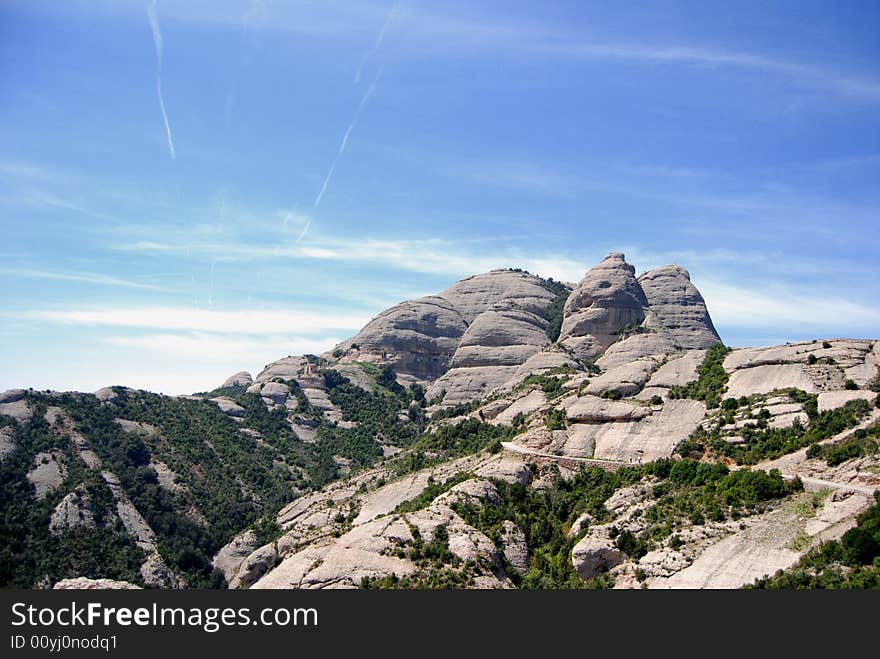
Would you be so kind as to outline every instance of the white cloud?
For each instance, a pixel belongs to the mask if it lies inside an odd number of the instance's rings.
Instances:
[[[308,310],[246,310],[226,311],[173,307],[142,306],[144,307],[56,310],[37,310],[4,314],[8,317],[24,320],[39,321],[72,325],[141,328],[250,335],[274,335],[292,332],[299,334],[326,333],[332,331],[357,331],[371,319],[363,314],[354,314],[334,310],[321,312]]]
[[[108,344],[191,362],[207,362],[228,361],[232,356],[237,363],[245,365],[273,360],[289,354],[319,354],[331,348],[343,339],[339,337],[313,338],[299,336],[271,335],[258,338],[235,337],[201,332],[188,333],[152,333],[133,336],[112,336],[102,340]]]
[[[153,285],[135,282],[98,273],[84,272],[63,272],[39,270],[23,268],[0,268],[0,274],[12,277],[65,281],[119,287],[161,291],[166,289]]]
[[[861,329],[878,335],[880,328],[880,309],[838,297],[819,294],[813,295],[792,288],[770,283],[757,290],[713,280],[695,282],[706,300],[712,318],[722,335],[724,327],[772,330],[785,334],[786,330],[799,332],[803,329],[846,330]]]
[[[603,256],[597,251],[581,260],[565,256],[530,256],[526,251],[504,250],[493,253],[484,249],[479,253],[474,252],[472,246],[476,241],[420,240],[389,240],[371,239],[355,241],[330,240],[313,237],[305,244],[260,245],[237,243],[176,244],[145,241],[115,245],[117,250],[162,253],[178,252],[241,260],[292,259],[326,260],[353,263],[364,263],[423,274],[461,276],[469,275],[503,267],[523,268],[539,275],[569,280],[578,280],[592,263]]]

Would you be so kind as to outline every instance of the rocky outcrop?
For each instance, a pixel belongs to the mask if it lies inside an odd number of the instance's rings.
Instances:
[[[583,396],[564,400],[562,406],[569,420],[578,423],[602,423],[614,421],[635,421],[651,415],[651,409],[643,405],[622,401],[617,401],[605,399],[594,396]]]
[[[249,372],[241,371],[227,378],[221,386],[221,388],[232,387],[249,387],[253,382],[253,378]]]
[[[209,399],[218,406],[221,411],[230,416],[236,418],[241,418],[245,416],[246,410],[231,399],[226,397],[216,397],[216,398]]]
[[[528,549],[524,532],[512,521],[506,520],[502,523],[500,537],[503,553],[505,558],[512,568],[521,574],[525,574],[529,568],[529,562]]]
[[[264,385],[260,391],[260,395],[272,403],[278,405],[284,405],[287,400],[291,390],[289,386],[283,383],[273,382],[269,382]]]
[[[0,392],[0,404],[13,403],[21,400],[26,397],[27,391],[24,389],[12,389]]]
[[[59,535],[72,528],[79,527],[93,528],[95,524],[94,515],[92,510],[90,497],[85,487],[81,485],[64,497],[53,510],[50,516],[49,529],[53,535]]]
[[[822,412],[844,406],[848,402],[855,400],[862,400],[873,401],[877,399],[878,394],[872,391],[860,390],[846,390],[842,391],[824,392],[818,395],[818,411]]]
[[[676,344],[685,349],[698,349],[707,348],[721,341],[711,320],[703,297],[692,283],[688,271],[678,265],[667,265],[642,274],[638,279],[654,318],[650,320],[650,324],[655,323],[672,337]]]
[[[811,393],[844,391],[850,373],[861,377],[875,367],[874,341],[864,341],[829,339],[824,341],[801,342],[763,348],[745,348],[732,351],[724,361],[724,368],[730,374],[726,396],[738,398],[789,388],[796,388]],[[868,382],[862,378],[863,386]]]
[[[27,401],[24,397],[19,395],[22,390],[12,390],[12,394],[6,391],[7,401],[0,403],[0,416],[7,416],[12,418],[19,423],[23,423],[29,420],[32,415],[32,411]]]
[[[132,590],[141,589],[140,586],[135,585],[128,582],[108,579],[94,579],[83,577],[79,577],[61,580],[52,587],[56,590]]]
[[[234,538],[216,554],[212,562],[213,566],[221,571],[229,584],[236,576],[243,561],[256,549],[260,546],[255,533],[250,529]]]
[[[448,404],[465,401],[485,394],[511,377],[516,369],[549,342],[545,332],[548,321],[542,316],[556,295],[544,280],[530,274],[508,270],[495,271],[463,279],[438,295],[402,303],[382,313],[354,337],[337,346],[333,353],[340,356],[341,362],[366,361],[382,365],[390,364],[401,378],[435,383],[429,395],[434,396],[445,390]]]
[[[591,536],[587,536],[576,544],[572,551],[572,563],[579,577],[584,580],[592,579],[620,564],[626,559],[626,554],[616,548],[610,539]]]
[[[335,351],[344,351],[344,359],[372,362],[383,365],[391,365],[398,374],[410,376],[418,380],[434,380],[445,372],[461,338],[467,329],[468,322],[459,310],[448,300],[441,296],[430,296],[412,301],[404,302],[384,312],[367,324],[357,335],[338,346]]]
[[[0,430],[0,463],[4,460],[16,450],[15,434],[12,428],[6,427],[2,427]]]
[[[62,455],[60,451],[53,450],[46,452],[40,452],[35,457],[33,467],[26,476],[28,480],[34,486],[35,496],[38,500],[42,500],[49,494],[61,486],[66,475],[66,468],[62,461]]]
[[[620,331],[626,327],[637,327],[644,321],[648,303],[647,299],[635,276],[635,269],[625,261],[623,253],[612,253],[598,265],[588,271],[566,302],[559,342],[584,359],[600,354],[618,340]]]

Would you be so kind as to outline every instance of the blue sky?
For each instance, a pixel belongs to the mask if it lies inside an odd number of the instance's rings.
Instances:
[[[674,261],[688,267],[728,345],[756,345],[827,336],[880,337],[880,4],[869,2],[428,2],[180,0],[173,2],[2,0],[0,4],[0,245],[3,300],[0,386],[90,390],[117,383],[171,393],[209,389],[240,368],[255,372],[281,355],[322,351],[355,331],[378,312],[404,299],[437,292],[462,276],[509,265],[573,282],[610,251],[623,251],[639,271]]]

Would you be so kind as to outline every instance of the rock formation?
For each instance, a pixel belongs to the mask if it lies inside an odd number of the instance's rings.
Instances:
[[[588,271],[566,302],[561,333],[559,342],[581,357],[588,358],[600,354],[620,338],[619,334],[622,329],[638,327],[645,318],[648,302],[635,276],[635,269],[625,261],[623,253],[612,253],[598,265]]]

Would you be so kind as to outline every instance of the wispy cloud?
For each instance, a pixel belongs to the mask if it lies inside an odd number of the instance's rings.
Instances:
[[[543,52],[558,53],[580,58],[640,61],[654,63],[672,63],[716,67],[732,67],[758,70],[787,77],[804,83],[849,94],[859,95],[880,100],[880,81],[874,79],[853,77],[819,68],[746,52],[715,50],[687,45],[641,45],[629,43],[545,42],[536,47]]]
[[[363,111],[369,100],[374,94],[382,73],[382,69],[380,68],[369,86],[363,95],[355,111],[353,118],[345,131],[343,137],[320,189],[313,203],[313,212],[317,211],[326,192],[341,157],[345,151],[350,135],[357,124]],[[312,224],[311,216],[306,223],[296,241],[300,242],[306,235]]]
[[[699,286],[715,323],[723,334],[724,328],[771,330],[783,334],[793,328],[797,331],[823,329],[827,331],[839,329],[844,330],[860,329],[877,335],[880,328],[880,309],[836,296],[814,294],[799,288],[769,282],[759,288],[747,288],[726,282],[708,279],[699,282]]]
[[[172,160],[176,157],[174,144],[171,129],[166,110],[162,89],[162,84],[161,80],[164,44],[158,20],[156,8],[157,0],[153,0],[148,7],[147,12],[156,53],[157,65],[156,82],[158,98],[165,129],[169,153]]]
[[[73,325],[148,329],[177,331],[206,332],[218,334],[265,335],[290,333],[307,334],[334,334],[347,331],[358,330],[371,319],[368,315],[351,313],[337,309],[325,311],[299,310],[253,310],[245,309],[229,311],[199,309],[186,307],[154,306],[70,309],[42,309],[1,314],[8,318]]]
[[[493,253],[475,246],[474,241],[428,240],[387,240],[375,239],[353,240],[335,240],[314,237],[306,243],[279,245],[260,245],[237,243],[172,244],[153,241],[142,241],[114,245],[117,250],[162,254],[177,253],[194,253],[219,255],[232,260],[305,259],[367,264],[422,274],[463,276],[502,267],[520,267],[547,276],[564,279],[580,279],[589,260],[583,261],[559,255],[536,256],[533,252],[511,249]]]
[[[189,361],[201,361],[223,359],[233,356],[242,367],[270,359],[275,359],[288,354],[318,354],[331,348],[343,339],[338,336],[315,338],[292,335],[268,335],[255,339],[244,337],[234,337],[202,332],[190,333],[150,333],[131,336],[110,336],[100,341],[107,344]]]
[[[0,269],[0,274],[10,277],[62,281],[127,288],[161,291],[166,290],[161,287],[114,277],[99,273],[83,272],[72,272],[41,270],[24,268],[16,268],[4,267]]]

